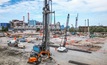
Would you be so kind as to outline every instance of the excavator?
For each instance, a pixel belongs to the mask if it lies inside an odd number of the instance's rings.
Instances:
[[[36,65],[40,64],[42,60],[46,60],[47,59],[52,60],[51,54],[49,48],[49,26],[48,28],[50,21],[49,17],[50,19],[50,12],[51,14],[50,7],[49,8],[51,0],[44,0],[43,14],[43,28],[44,26],[43,31],[43,36],[42,43],[39,45],[34,45],[33,47],[33,51],[30,55],[29,60],[28,58],[28,63],[31,63]]]

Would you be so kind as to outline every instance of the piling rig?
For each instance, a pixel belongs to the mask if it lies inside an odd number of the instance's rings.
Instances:
[[[42,44],[40,45],[34,45],[33,47],[33,51],[35,51],[31,53],[29,59],[28,58],[28,63],[32,63],[37,65],[44,59],[48,59],[52,60],[51,55],[50,57],[49,43],[49,29],[50,17],[50,13],[51,13],[50,9],[50,5],[48,4],[50,4],[50,0],[44,0],[43,14],[43,29],[44,27],[43,31],[43,35]],[[51,0],[51,2],[52,2],[52,1]]]

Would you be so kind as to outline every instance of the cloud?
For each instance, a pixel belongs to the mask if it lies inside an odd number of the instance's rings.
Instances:
[[[12,12],[16,13],[15,12],[17,13],[20,12],[18,13],[22,12],[26,12],[34,10],[38,10],[38,8],[40,7],[36,6],[40,4],[36,1],[24,1],[26,2],[21,2],[17,4],[11,5],[4,7],[0,7],[0,13],[7,12]]]
[[[107,4],[106,5],[107,1],[107,0],[90,0],[86,1],[88,2],[88,7],[90,7],[92,11],[96,12],[100,12],[107,11],[107,6],[106,8]]]
[[[73,11],[82,12],[98,12],[107,11],[107,6],[106,8],[107,4],[106,5],[107,1],[107,0],[68,0],[70,1],[64,0],[53,0],[54,4],[55,3],[53,7],[54,7],[55,10],[64,10],[68,12],[75,12]],[[56,7],[57,6],[59,7]]]
[[[27,16],[28,11],[31,14],[31,18],[33,19],[33,18],[36,19],[36,17],[35,16],[38,16],[37,18],[40,18],[40,14],[42,18],[42,15],[41,14],[43,13],[41,11],[42,11],[42,4],[41,4],[36,0],[36,1],[22,1],[22,2],[13,5],[9,5],[5,7],[0,7],[0,15],[2,15],[2,16],[0,16],[0,18],[1,20],[6,21],[6,20],[8,21],[13,19],[21,19],[22,18],[22,16]],[[9,17],[5,19],[5,17]],[[40,13],[41,13],[41,14]],[[27,18],[27,17],[26,18]]]
[[[2,5],[2,4],[7,2],[11,0],[0,0],[0,5]]]
[[[98,13],[101,13],[102,15],[102,12],[106,12],[107,14],[107,6],[106,8],[107,4],[106,5],[107,1],[107,0],[52,0],[53,2],[53,11],[57,12],[56,13],[56,19],[57,21],[61,21],[63,24],[66,20],[67,14],[69,13],[71,17],[70,16],[70,20],[74,21],[75,23],[75,18],[77,13],[79,13],[79,21],[84,21],[84,18],[89,18],[89,16],[93,21],[94,20],[96,19],[97,21],[97,18],[94,18],[95,17],[98,16],[97,17],[100,15]],[[22,19],[22,16],[27,16],[28,11],[30,14],[30,19],[34,19],[40,21],[42,21],[42,12],[43,4],[44,0],[19,0],[21,1],[14,4],[9,5],[5,5],[5,7],[2,7],[0,6],[0,14],[1,16],[2,14],[2,18],[0,15],[1,21],[2,20],[8,21],[14,19]],[[1,4],[6,3],[9,1],[10,2],[9,0],[0,0],[0,4],[1,6]],[[93,13],[97,13],[97,15],[96,16],[93,16],[93,14]],[[94,19],[91,18],[92,16],[94,17],[93,18]],[[6,19],[4,18],[7,17]],[[81,25],[81,22],[80,23]]]
[[[79,13],[84,12],[84,13],[87,12],[85,13],[90,12],[98,12],[107,11],[107,7],[105,6],[107,6],[106,1],[107,3],[107,0],[101,0],[103,1],[99,0],[52,0],[53,2],[53,10],[57,11],[59,14],[62,13],[67,13],[68,12],[69,13],[74,12],[72,13],[81,12]],[[22,0],[22,2],[20,2],[20,3],[8,6],[4,7],[6,8],[1,8],[0,6],[0,12],[6,12],[13,11],[11,12],[18,11],[18,12],[25,11],[25,12],[28,11],[35,10],[36,11],[41,9],[42,12],[43,2],[43,0],[37,0],[33,1],[29,0],[25,1],[27,0]],[[0,0],[3,4],[3,2],[7,2],[10,0]]]

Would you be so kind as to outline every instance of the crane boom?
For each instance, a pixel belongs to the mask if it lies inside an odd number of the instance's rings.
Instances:
[[[67,34],[67,32],[69,20],[70,14],[68,14],[67,19],[66,26],[65,35],[63,47],[65,47],[65,46],[67,39],[66,40],[67,36],[66,38]]]
[[[78,12],[77,15],[75,25],[75,32],[77,32],[78,20]]]

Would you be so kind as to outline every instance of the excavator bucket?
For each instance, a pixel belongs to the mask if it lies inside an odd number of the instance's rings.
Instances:
[[[28,63],[32,63],[37,61],[37,58],[35,57],[30,57],[28,61]]]

